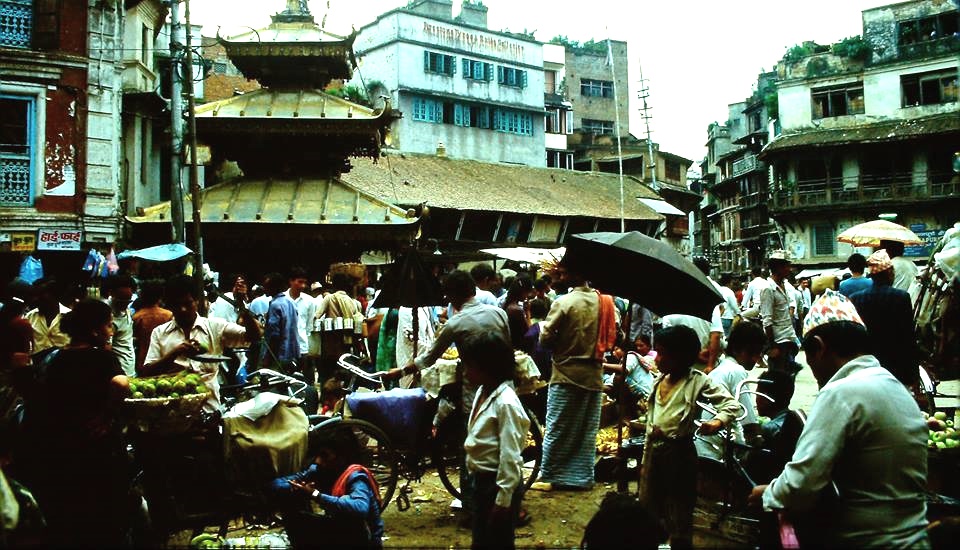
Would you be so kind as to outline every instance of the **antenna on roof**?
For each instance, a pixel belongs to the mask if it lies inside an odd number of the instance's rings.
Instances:
[[[646,137],[651,175],[651,187],[654,191],[659,192],[660,188],[657,178],[657,170],[656,172],[657,163],[654,154],[650,125],[650,120],[653,117],[648,113],[652,109],[649,105],[647,100],[650,94],[647,80],[643,78],[642,66],[639,66],[641,88],[638,93],[638,97],[642,102],[642,106],[640,110],[642,113],[641,117],[644,121],[646,130]]]
[[[620,225],[621,233],[625,233],[625,218],[623,161],[621,137],[620,126],[620,113],[617,90],[617,83],[616,74],[611,42],[608,33],[607,44],[607,62],[610,66],[614,100],[616,124],[615,127],[615,134],[617,145],[619,173],[620,209]]]

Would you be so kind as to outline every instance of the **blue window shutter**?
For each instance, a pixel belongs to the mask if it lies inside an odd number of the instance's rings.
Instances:
[[[494,108],[493,113],[493,130],[501,130],[501,112],[499,108]]]
[[[463,58],[462,61],[462,73],[464,79],[470,78],[471,71],[470,68],[470,60]]]
[[[527,71],[523,70],[525,71],[520,71],[520,81],[519,85],[524,88],[527,86]]]
[[[452,75],[456,74],[456,68],[455,59],[457,59],[453,56],[446,56],[447,58],[448,63],[449,67],[449,74]]]
[[[488,81],[492,81],[494,73],[493,68],[493,64],[489,63],[484,63],[485,69],[485,79]]]
[[[459,126],[462,125],[462,106],[458,103],[454,103],[454,124]]]
[[[504,67],[498,65],[497,70],[497,75],[498,83],[504,83]]]
[[[436,100],[432,100],[431,102],[433,106],[433,121],[437,123],[443,123],[443,106],[442,102]]]
[[[430,54],[428,51],[424,51],[424,71],[429,72],[430,70]]]

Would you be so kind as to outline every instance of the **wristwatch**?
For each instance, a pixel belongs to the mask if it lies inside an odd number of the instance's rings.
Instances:
[[[320,496],[320,492],[319,490],[315,490],[311,493],[311,497],[314,499],[316,499]]]

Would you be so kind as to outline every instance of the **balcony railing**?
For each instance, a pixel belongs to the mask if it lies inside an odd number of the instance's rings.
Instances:
[[[736,177],[754,170],[766,168],[764,164],[758,160],[756,155],[750,154],[732,163],[731,177]]]
[[[833,182],[828,186],[826,180],[810,181],[801,181],[792,189],[780,189],[773,193],[773,208],[785,209],[837,205],[848,205],[881,202],[890,202],[932,199],[953,196],[960,196],[960,182],[954,177],[951,181],[950,174],[938,173],[921,182],[912,181],[911,174],[895,174],[887,176],[862,176],[855,185],[840,181]]]
[[[25,49],[30,47],[32,28],[33,2],[29,0],[0,0],[0,47],[20,48]]]

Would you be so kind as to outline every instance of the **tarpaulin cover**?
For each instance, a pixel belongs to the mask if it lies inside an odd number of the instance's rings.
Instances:
[[[372,423],[382,429],[393,443],[403,448],[413,448],[419,438],[427,409],[427,394],[423,388],[408,389],[396,388],[385,392],[356,392],[346,396],[347,404],[353,416]]]
[[[290,403],[279,403],[267,414],[253,421],[244,416],[223,417],[224,443],[224,458],[230,469],[230,473],[234,478],[247,482],[256,481],[265,481],[301,470],[306,462],[307,454],[309,421],[303,410],[297,405]]]
[[[126,250],[117,255],[118,260],[129,258],[136,258],[151,261],[161,262],[174,260],[193,253],[193,251],[181,243],[172,243],[145,248],[137,250]]]

